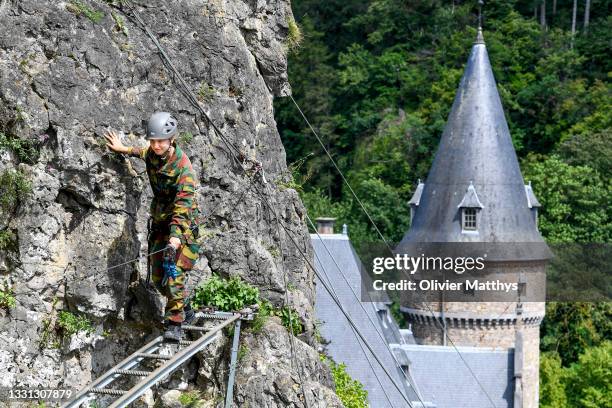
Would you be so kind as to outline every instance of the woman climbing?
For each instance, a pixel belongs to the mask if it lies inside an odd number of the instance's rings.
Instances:
[[[123,146],[119,137],[113,130],[107,131],[104,135],[108,142],[107,146],[113,151],[144,159],[153,195],[150,210],[148,248],[149,253],[155,253],[149,258],[150,272],[155,286],[167,299],[164,323],[165,329],[164,338],[173,341],[179,341],[182,335],[181,324],[193,316],[193,311],[184,304],[185,299],[184,282],[186,272],[192,269],[198,258],[199,246],[197,242],[198,228],[198,209],[195,196],[196,184],[196,177],[189,158],[175,142],[178,132],[176,119],[166,112],[156,112],[150,118],[146,127],[146,138],[149,142],[149,146],[145,148]]]

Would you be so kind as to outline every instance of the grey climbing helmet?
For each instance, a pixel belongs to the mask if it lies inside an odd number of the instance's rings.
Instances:
[[[156,112],[151,115],[146,126],[146,139],[150,140],[153,139],[158,140],[169,139],[177,134],[178,122],[169,112]]]

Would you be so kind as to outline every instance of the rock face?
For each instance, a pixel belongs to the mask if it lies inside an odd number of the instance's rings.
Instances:
[[[145,289],[141,282],[146,274],[146,223],[151,195],[142,161],[108,152],[101,134],[106,128],[121,130],[124,144],[145,145],[141,121],[158,109],[173,112],[183,133],[179,140],[199,176],[198,204],[206,219],[204,251],[189,281],[190,288],[213,273],[238,275],[260,289],[261,295],[279,306],[285,295],[285,278],[293,287],[287,294],[306,327],[305,341],[295,339],[300,375],[289,357],[287,331],[272,321],[259,333],[245,336],[251,351],[238,370],[234,402],[240,406],[265,407],[305,406],[298,379],[301,374],[310,406],[341,406],[331,388],[328,371],[322,366],[312,345],[314,287],[312,273],[261,197],[261,191],[309,258],[313,258],[307,229],[303,222],[304,208],[295,191],[277,186],[287,178],[284,150],[273,118],[272,98],[289,92],[286,71],[286,38],[292,15],[288,1],[139,1],[134,4],[214,123],[245,156],[261,162],[268,185],[256,180],[256,188],[248,189],[250,180],[229,156],[227,147],[180,91],[149,37],[119,2],[1,0],[0,13],[0,133],[34,144],[37,157],[27,159],[0,145],[1,170],[18,169],[31,181],[32,191],[12,213],[0,216],[0,230],[14,232],[16,240],[0,257],[0,279],[15,288],[16,307],[0,311],[0,387],[57,386],[82,387],[155,334],[163,305],[161,298]],[[93,322],[93,332],[57,342],[51,332],[61,310],[83,314]],[[208,379],[202,366],[189,381],[221,392],[226,378],[213,373]],[[209,366],[227,366],[225,353],[217,353],[218,361]]]

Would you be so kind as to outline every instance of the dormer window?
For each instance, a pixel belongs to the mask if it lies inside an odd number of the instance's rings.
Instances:
[[[470,180],[470,184],[462,200],[458,206],[461,212],[461,225],[463,233],[477,233],[478,231],[479,212],[484,207],[480,201],[476,192],[476,190],[472,182]]]
[[[477,212],[476,208],[463,208],[462,215],[462,230],[473,231],[477,230]]]

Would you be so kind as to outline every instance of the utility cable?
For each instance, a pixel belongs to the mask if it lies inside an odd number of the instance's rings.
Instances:
[[[393,250],[383,235],[359,198],[356,194],[341,170],[336,163],[329,151],[325,146],[318,134],[310,123],[302,110],[291,94],[289,97],[294,104],[306,123],[328,157],[355,199],[359,204],[362,210],[390,252],[393,253]],[[497,407],[496,406],[491,397],[468,364],[455,344],[446,331],[444,331],[446,337],[460,357],[462,361],[466,366],[471,374],[494,408]],[[424,304],[433,317],[434,324],[439,325],[439,322],[430,306],[425,302]],[[443,330],[443,327],[438,327],[442,330]],[[410,277],[411,281],[414,278]]]
[[[378,325],[373,321],[370,315],[366,310],[363,304],[359,298],[334,257],[316,228],[310,217],[306,213],[306,218],[324,247],[328,255],[329,255],[344,281],[349,288],[356,302],[361,308],[381,340],[385,345],[397,366],[402,373],[404,378],[414,391],[422,405],[425,406],[425,404],[417,388],[412,381],[401,367],[401,366],[389,344],[384,337],[382,333],[380,333]],[[319,261],[319,262],[324,270],[323,262]]]
[[[361,339],[372,354],[393,385],[410,407],[413,407],[411,401],[405,396],[400,387],[393,378],[378,356],[377,356],[372,347],[357,327],[354,321],[337,298],[333,296],[333,292],[329,284],[325,281],[299,246],[291,234],[291,232],[280,220],[274,209],[263,192],[256,187],[256,189],[262,198],[263,201],[270,210],[281,227],[285,230],[285,234],[287,235],[306,263],[321,282],[323,286],[330,295],[342,313],[350,324],[355,330]]]
[[[125,1],[135,18],[139,23],[154,43],[158,49],[168,67],[179,81],[187,98],[207,119],[217,134],[228,148],[236,152],[241,156],[240,150],[227,140],[224,135],[218,128],[194,96],[192,91],[188,87],[180,74],[172,64],[170,59],[159,42],[141,18],[138,13],[132,5],[130,1]],[[317,135],[317,138],[347,185],[374,227],[385,243],[391,249],[389,245],[384,237],[361,202],[327,150]],[[287,228],[281,222],[281,225],[305,260],[318,277],[318,274],[316,270],[289,233]],[[386,369],[368,345],[368,347],[400,393],[405,397]],[[267,201],[267,198],[258,188],[257,191],[274,214],[276,219],[278,220],[276,213]],[[315,135],[316,133],[299,107],[291,95],[290,97]],[[355,324],[344,310],[340,304],[338,305],[352,325],[356,328]],[[241,165],[242,169],[246,172],[245,168],[235,154],[231,153],[231,156]],[[324,287],[329,291],[329,287],[324,283]],[[362,335],[359,336],[365,341]],[[483,391],[488,395],[483,387]],[[474,375],[472,370],[469,371]],[[411,407],[410,402],[406,399]],[[451,342],[455,348],[454,343]]]
[[[391,407],[393,407],[393,403],[392,403],[388,394],[380,379],[369,358],[367,353],[354,328],[350,326],[359,346],[363,353],[369,366],[377,381],[380,387]],[[328,284],[332,290],[334,296],[339,299],[339,298],[332,284],[328,274],[319,256],[315,250],[314,252],[315,258],[321,266],[322,271]]]

